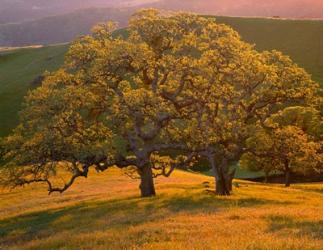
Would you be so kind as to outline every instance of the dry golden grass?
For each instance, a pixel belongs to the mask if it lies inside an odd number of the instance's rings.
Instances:
[[[157,178],[157,197],[141,199],[138,194],[138,182],[130,179],[116,169],[99,175],[92,173],[89,179],[79,180],[73,188],[64,194],[48,196],[43,185],[35,185],[9,192],[4,190],[0,194],[0,249],[240,249],[323,249],[323,184],[295,185],[287,189],[279,185],[264,185],[241,181],[235,181],[240,185],[234,189],[234,195],[230,197],[217,197],[206,191],[206,182],[210,182],[210,188],[214,185],[212,178],[196,174],[178,171],[170,178]]]

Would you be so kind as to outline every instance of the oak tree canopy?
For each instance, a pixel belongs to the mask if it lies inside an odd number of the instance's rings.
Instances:
[[[140,178],[141,195],[145,197],[155,195],[154,178],[160,175],[169,176],[175,168],[190,166],[199,157],[207,158],[216,178],[216,194],[229,195],[231,191],[231,184],[234,173],[230,168],[231,163],[239,161],[246,149],[247,141],[258,128],[266,127],[267,120],[284,108],[297,105],[316,107],[318,86],[313,82],[308,74],[280,52],[258,52],[250,45],[242,41],[239,35],[228,26],[216,23],[214,19],[186,13],[164,13],[151,9],[138,11],[132,18],[125,34],[114,33],[116,26],[112,23],[100,24],[93,28],[92,35],[82,37],[71,44],[63,67],[56,72],[47,74],[41,87],[30,92],[26,98],[19,125],[12,134],[3,141],[5,165],[1,170],[2,182],[12,187],[38,182],[47,183],[49,192],[65,192],[78,177],[87,177],[91,168],[101,172],[114,166],[134,169]],[[59,177],[69,175],[69,179],[61,185]]]

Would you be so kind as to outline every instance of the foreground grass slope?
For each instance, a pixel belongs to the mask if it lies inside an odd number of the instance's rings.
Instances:
[[[323,184],[294,185],[290,190],[277,185],[265,185],[239,181],[232,197],[217,197],[207,190],[214,185],[212,178],[202,175],[178,171],[170,178],[157,179],[158,197],[146,199],[139,198],[136,180],[131,180],[116,168],[102,174],[91,173],[90,178],[81,180],[70,190],[62,195],[47,196],[44,185],[35,185],[9,192],[4,190],[0,194],[0,249],[120,249],[315,249],[320,249],[323,244]]]

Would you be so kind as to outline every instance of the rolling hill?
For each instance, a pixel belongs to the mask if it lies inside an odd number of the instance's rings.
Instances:
[[[32,83],[38,77],[46,70],[51,71],[56,70],[63,62],[64,55],[67,50],[68,45],[59,45],[57,46],[52,46],[41,48],[27,48],[0,52],[0,112],[1,116],[0,123],[0,137],[8,134],[11,129],[17,125],[18,116],[18,112],[21,108],[22,101],[28,90],[34,87]]]
[[[102,8],[138,6],[141,7],[154,7],[167,9],[193,11],[200,13],[216,15],[243,16],[261,16],[266,17],[277,16],[293,18],[323,18],[323,5],[321,0],[256,0],[197,0],[187,0],[183,1],[173,0],[67,0],[54,0],[50,1],[38,0],[0,0],[0,24],[9,23],[19,23],[46,17],[65,14],[82,9],[91,8]]]
[[[110,8],[95,8],[91,9],[84,9],[72,12],[73,13],[47,17],[40,19],[19,23],[5,24],[0,25],[0,47],[19,46],[25,46],[37,44],[45,45],[68,42],[81,35],[88,34],[93,26],[98,23],[112,20],[118,23],[119,27],[123,27],[127,25],[127,20],[134,11],[134,8],[120,8],[116,9]]]
[[[179,11],[178,10],[190,11],[202,14],[207,14],[221,16],[230,16],[269,17],[278,16],[284,18],[323,18],[323,2],[320,0],[273,0],[269,1],[265,0],[217,0],[213,1],[205,0],[188,0],[184,1],[170,0],[126,0],[122,1],[108,0],[83,1],[77,0],[66,1],[60,0],[51,1],[47,4],[41,0],[28,0],[18,1],[21,5],[22,1],[26,13],[22,11],[18,13],[10,13],[15,11],[15,7],[1,7],[3,1],[9,5],[15,6],[16,1],[1,0],[0,1],[0,46],[22,46],[38,44],[46,45],[56,43],[69,42],[77,36],[89,33],[91,27],[96,23],[111,20],[119,21],[120,27],[125,26],[131,14],[140,8],[145,8],[152,7],[162,9]],[[1,22],[1,18],[7,15],[10,17],[18,18],[23,16],[29,11],[32,6],[37,6],[36,10],[30,10],[36,13],[41,13],[40,17],[29,18],[11,23]],[[46,13],[46,11],[53,11],[50,13]]]
[[[81,179],[68,191],[61,195],[47,195],[45,186],[38,184],[11,191],[4,190],[0,191],[0,249],[7,249],[195,249],[228,249],[232,250],[249,249],[305,249],[319,250],[323,244],[323,217],[322,210],[323,202],[323,184],[297,184],[288,189],[278,185],[265,185],[242,181],[235,181],[234,195],[227,197],[217,197],[206,190],[214,187],[213,178],[188,172],[175,171],[169,179],[163,177],[156,179],[157,196],[153,198],[139,198],[138,189],[138,180],[132,180],[119,170],[111,169],[103,174],[91,173],[88,179]]]
[[[262,17],[266,17],[279,16],[285,18],[323,18],[323,2],[320,0],[247,0],[216,0],[212,1],[208,0],[187,0],[183,1],[173,0],[160,0],[159,2],[154,4],[157,8],[167,9],[191,11],[199,13],[210,14],[214,15],[235,16]]]
[[[91,8],[97,8],[126,7],[140,5],[148,2],[152,2],[155,0],[67,0],[54,0],[50,1],[38,0],[0,0],[0,24],[9,23],[19,23],[32,20],[38,19],[50,16],[61,15],[65,14],[82,9]]]
[[[240,33],[243,39],[251,43],[255,44],[258,50],[263,50],[276,49],[282,51],[287,54],[301,66],[305,68],[308,72],[312,74],[314,79],[323,85],[323,21],[295,20],[283,20],[256,18],[245,18],[217,17],[218,22],[230,25]],[[68,45],[58,45],[40,48],[21,49],[4,52],[0,52],[0,112],[1,116],[0,123],[0,137],[7,135],[10,131],[17,123],[18,112],[21,108],[21,103],[26,92],[33,87],[31,82],[42,74],[46,70],[52,71],[56,69],[62,64],[64,55],[67,49]]]
[[[255,44],[257,51],[276,49],[288,55],[298,64],[312,74],[313,79],[323,84],[323,20],[285,20],[277,19],[255,18],[243,18],[217,17],[217,21],[231,26],[234,29],[238,31],[244,40],[252,44]]]

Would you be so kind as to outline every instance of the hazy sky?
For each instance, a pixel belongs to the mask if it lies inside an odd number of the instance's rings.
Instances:
[[[0,24],[3,23],[20,22],[33,19],[37,19],[48,16],[64,14],[70,12],[74,11],[78,9],[82,9],[92,7],[97,7],[101,8],[106,7],[131,7],[136,5],[145,4],[156,1],[157,0],[0,0]]]
[[[177,8],[188,9],[194,11],[212,14],[240,16],[279,16],[284,17],[307,18],[305,17],[313,18],[318,17],[323,18],[323,0],[187,0],[183,1],[173,0],[162,0],[159,2],[163,3],[163,7],[167,8],[169,6]]]
[[[182,10],[219,15],[242,16],[275,16],[299,18],[323,18],[323,0],[0,0],[0,23],[19,22],[32,19],[36,19],[52,15],[58,15],[67,13],[79,9],[94,7],[119,7],[132,6],[146,4],[145,6],[151,6],[165,9]]]

